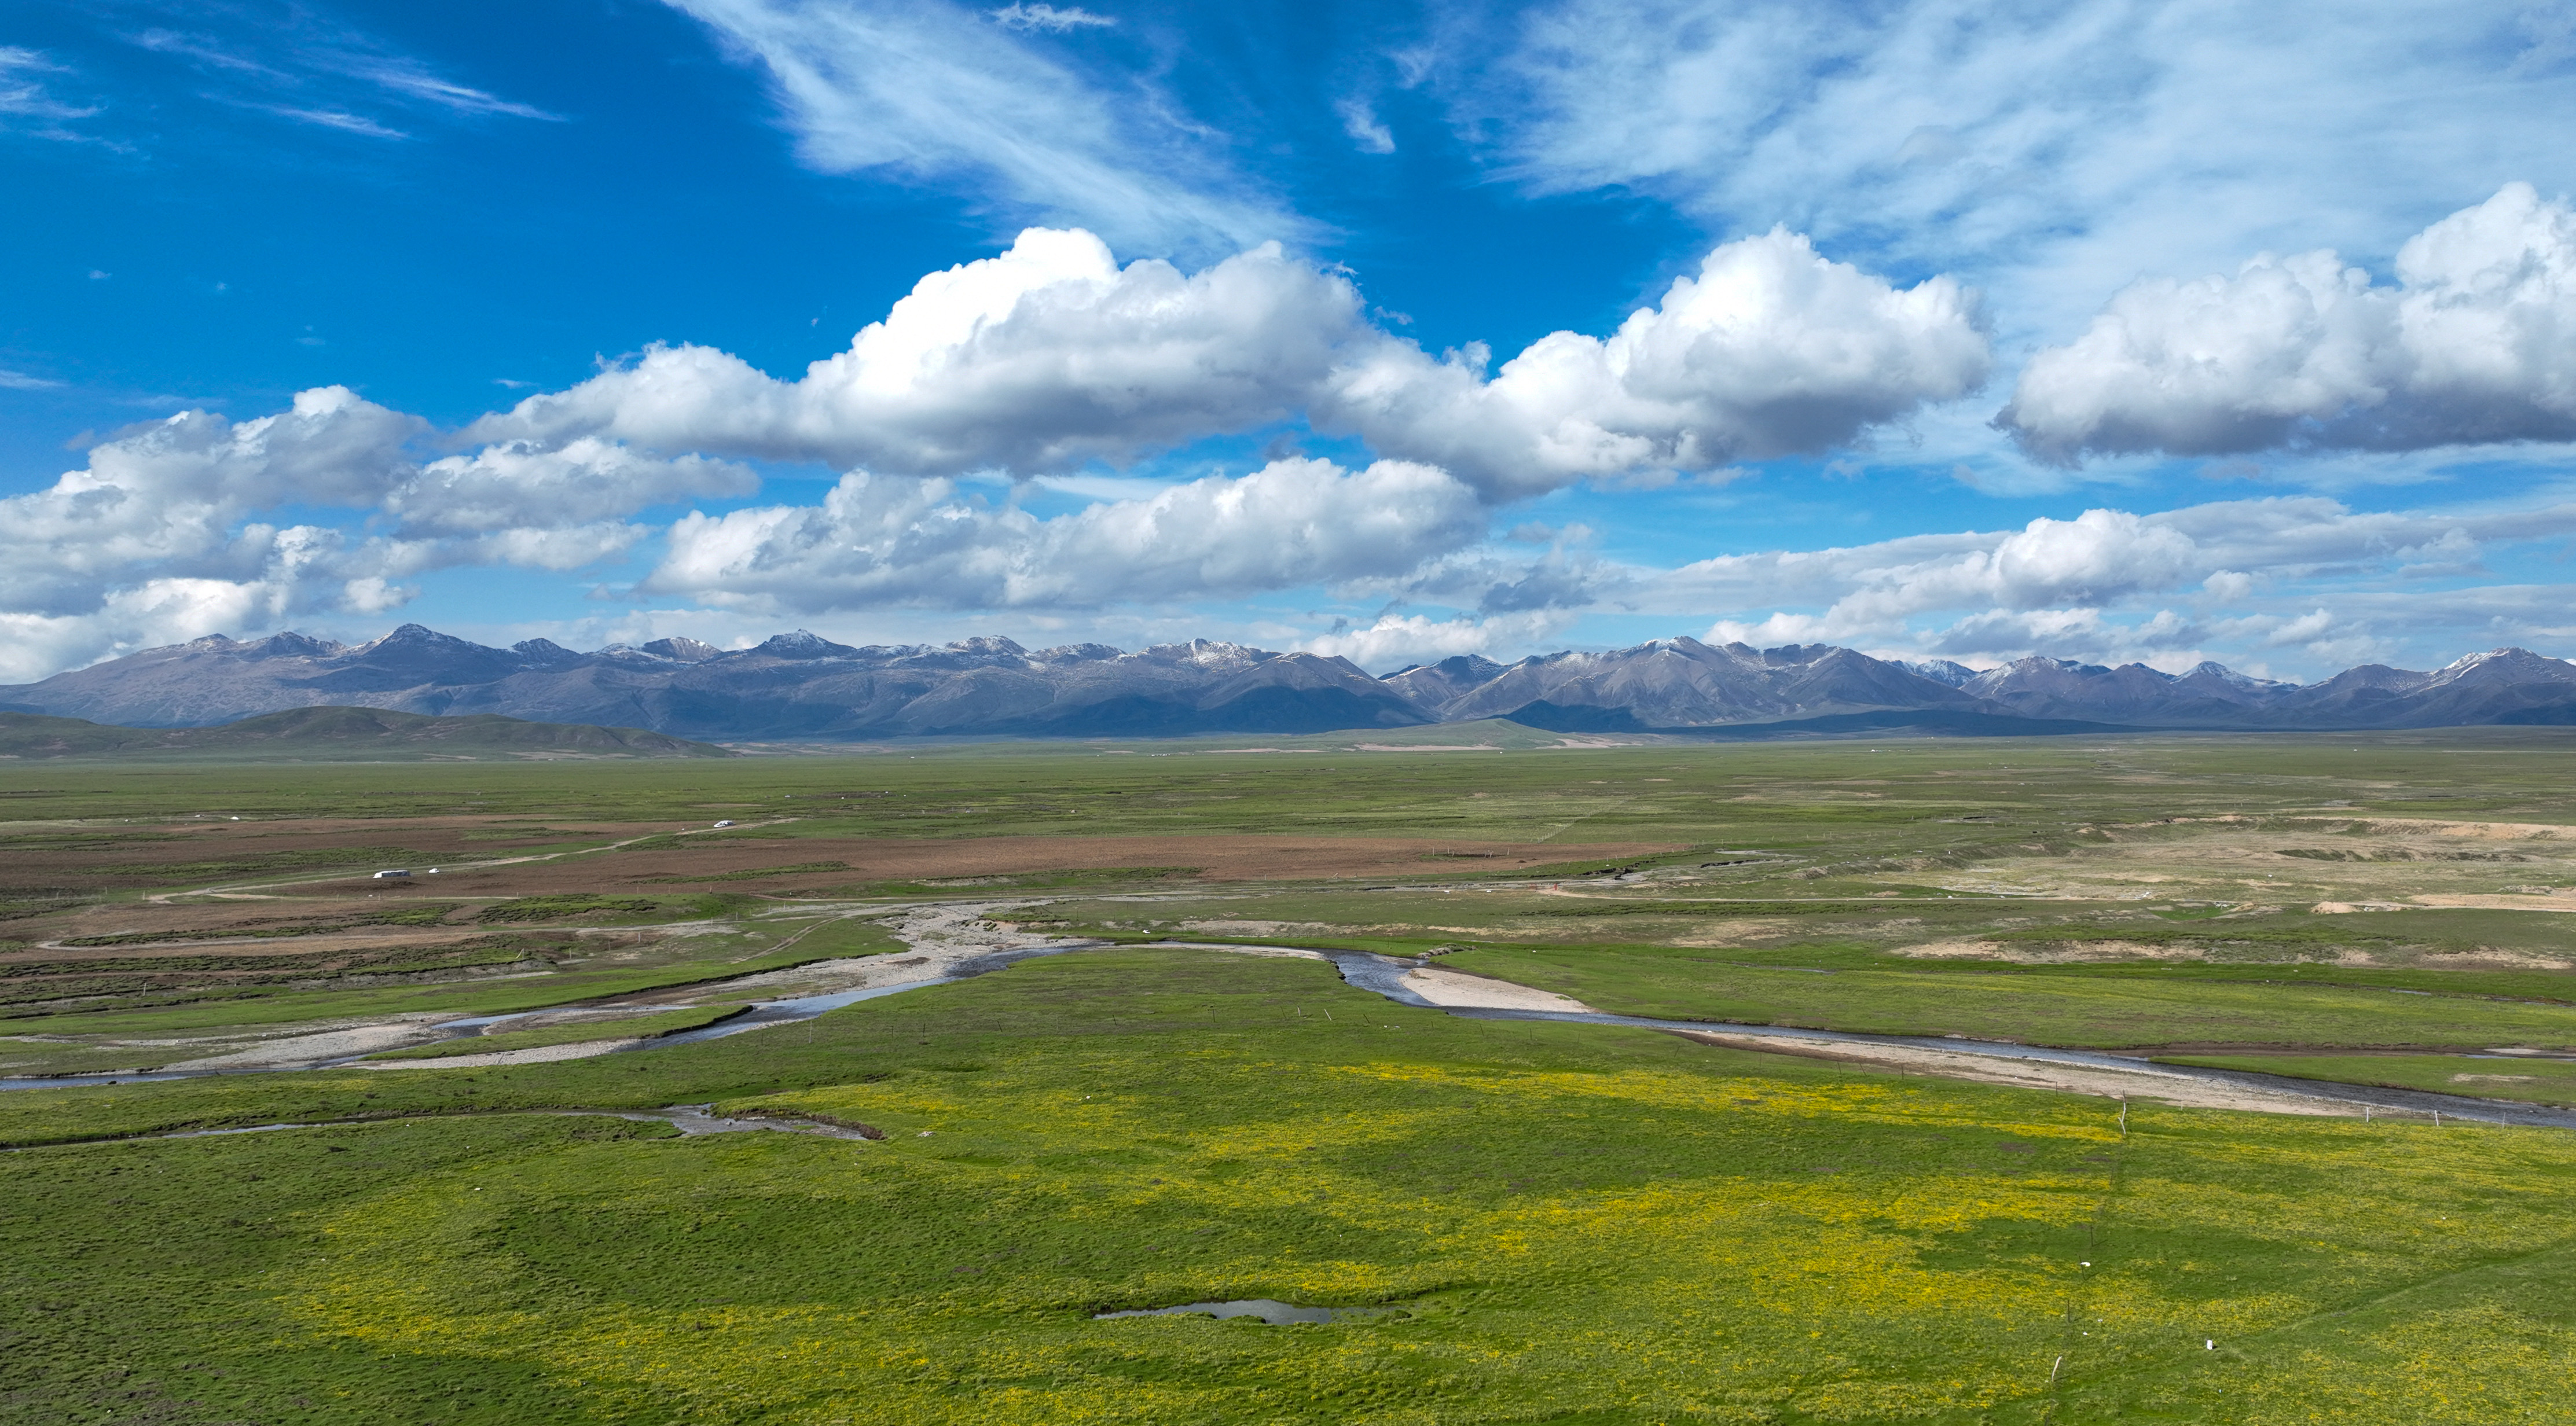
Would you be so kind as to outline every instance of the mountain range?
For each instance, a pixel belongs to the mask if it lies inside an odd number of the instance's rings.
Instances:
[[[295,708],[212,726],[150,727],[107,725],[76,719],[0,710],[0,759],[202,757],[229,760],[358,761],[589,758],[673,758],[734,756],[723,748],[638,729],[532,722],[494,715],[430,716],[353,705]]]
[[[973,638],[950,644],[851,647],[800,630],[733,652],[679,637],[579,653],[540,638],[497,649],[410,624],[357,646],[288,633],[248,642],[217,636],[145,651],[26,685],[0,686],[0,710],[154,728],[210,726],[297,707],[356,706],[444,716],[476,714],[644,729],[690,740],[839,741],[904,737],[1044,737],[1326,732],[1499,718],[1550,731],[1754,737],[1905,731],[1994,735],[2139,729],[2276,730],[2402,729],[2485,724],[2576,725],[2576,664],[2514,648],[2473,655],[2430,673],[2367,664],[2310,685],[2260,679],[2208,662],[2175,676],[2135,663],[2114,668],[2035,656],[1983,672],[1945,661],[1893,662],[1824,643],[1763,649],[1674,637],[1610,652],[1558,652],[1506,664],[1466,655],[1375,677],[1345,659],[1200,640],[1131,652],[1089,643],[1031,651],[1006,638]]]

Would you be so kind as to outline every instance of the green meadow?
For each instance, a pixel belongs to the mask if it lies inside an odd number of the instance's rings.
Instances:
[[[399,1064],[0,1092],[0,1422],[1485,1423],[2561,1423],[2576,1365],[2576,1132],[2169,1107],[1715,1048],[1653,1031],[1455,1017],[1351,989],[1322,962],[1150,945],[1157,939],[1372,949],[1633,1014],[2119,1049],[2182,1062],[2531,1103],[2576,1105],[2576,737],[2538,728],[2410,735],[1579,747],[1364,751],[1348,738],[875,750],[843,756],[579,763],[0,766],[0,1075],[130,1070],[242,1044],[408,1020],[614,1005],[638,1014],[444,1042]],[[547,1063],[442,1065],[440,1059],[682,1031],[807,977],[910,961],[920,917],[957,902],[982,926],[1116,942],[729,1037]],[[1255,1297],[1368,1312],[1326,1325],[1096,1314]],[[702,1104],[769,1123],[870,1125],[872,1142],[762,1129],[692,1137],[631,1113]],[[874,848],[990,848],[1014,838],[1005,870],[861,874]],[[545,886],[472,882],[458,867],[514,856],[571,868]],[[1287,841],[1359,849],[1332,875],[1262,867]],[[442,864],[438,888],[376,894],[350,870]]]
[[[345,1421],[1496,1422],[2228,1420],[2538,1422],[2562,1419],[2576,1258],[2565,1210],[2576,1150],[2569,1134],[2133,1108],[2124,1133],[2105,1101],[1849,1071],[1698,1047],[1648,1032],[1465,1021],[1376,1001],[1310,963],[1130,949],[1069,956],[706,1045],[515,1070],[298,1075],[11,1095],[0,1132],[17,1141],[303,1118],[331,1127],[32,1147],[12,1154],[0,1232],[11,1302],[4,1409],[16,1419]],[[868,1122],[888,1136],[869,1145],[765,1132],[680,1139],[658,1125],[535,1111],[700,1101]],[[1103,1311],[1252,1296],[1395,1310],[1364,1321],[1284,1328],[1189,1317],[1094,1320]]]
[[[1902,1034],[1951,1034],[2088,1048],[2270,1043],[2395,1048],[2482,1048],[2503,1043],[2576,1054],[2576,1004],[2533,1003],[2481,994],[2475,982],[2438,994],[2334,983],[2332,971],[2309,977],[2298,967],[2278,967],[2263,981],[2201,974],[2123,975],[2096,968],[2010,971],[1948,969],[1731,965],[1710,952],[1670,948],[1494,948],[1452,954],[1442,963],[1557,992],[1613,1013]]]

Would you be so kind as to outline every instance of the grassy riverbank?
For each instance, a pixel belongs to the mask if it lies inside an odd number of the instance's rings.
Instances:
[[[2249,1070],[2300,1078],[2411,1089],[2549,1105],[2576,1106],[2576,1061],[2501,1056],[2261,1054],[2257,1055],[2183,1055],[2158,1057],[2170,1063]]]
[[[649,1014],[553,1025],[540,1028],[489,1033],[370,1056],[368,1061],[427,1061],[608,1040],[657,1038],[710,1026],[742,1014],[748,1007],[741,1004],[717,1004]]]
[[[2147,1411],[2195,1421],[2539,1422],[2560,1403],[2576,1256],[2564,1223],[2576,1142],[2565,1134],[2132,1109],[2125,1139],[2108,1102],[1860,1072],[1704,1048],[1648,1032],[1473,1022],[1392,1006],[1339,984],[1322,965],[1165,950],[1096,952],[858,1005],[813,1022],[665,1051],[506,1070],[280,1076],[14,1095],[0,1102],[0,1133],[357,1115],[436,1117],[210,1138],[75,1145],[10,1154],[0,1227],[12,1321],[0,1398],[20,1418],[549,1421],[1250,1422],[2068,1421]],[[864,1120],[890,1135],[872,1146],[763,1133],[685,1140],[623,1121],[490,1111],[707,1100]],[[1378,1322],[1280,1329],[1199,1319],[1091,1320],[1101,1310],[1244,1296],[1408,1309]]]
[[[1663,947],[1482,948],[1446,956],[1441,963],[1560,993],[1616,1013],[1906,1034],[1952,1034],[2074,1047],[2246,1044],[2475,1049],[2501,1044],[2576,1049],[2576,1005],[2520,1003],[2465,994],[2393,993],[2380,987],[2295,983],[2312,977],[2302,968],[2276,965],[2262,981],[2185,969],[2148,977],[2097,968],[2011,969],[1852,964],[1848,957],[1815,957],[1839,968],[1729,964],[1722,951]],[[2312,978],[2325,981],[2335,972],[2319,967]]]

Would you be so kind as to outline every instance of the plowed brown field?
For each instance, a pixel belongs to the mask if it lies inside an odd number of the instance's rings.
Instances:
[[[669,889],[724,877],[721,887],[765,892],[817,890],[870,882],[948,881],[1127,868],[1172,868],[1212,881],[1289,880],[1473,872],[1516,873],[1535,867],[1618,861],[1681,849],[1677,843],[1626,843],[1565,846],[1400,838],[1207,835],[1199,836],[1015,837],[927,840],[804,837],[756,841],[706,840],[693,845],[557,857],[489,867],[448,868],[436,881],[437,892],[478,896]],[[742,875],[780,866],[804,867],[838,861],[846,868],[746,878]]]

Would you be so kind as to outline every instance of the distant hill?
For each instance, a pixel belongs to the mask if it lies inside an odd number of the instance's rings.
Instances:
[[[325,706],[271,713],[213,727],[154,729],[104,725],[74,718],[0,711],[0,757],[22,760],[167,754],[315,761],[578,757],[675,758],[733,756],[725,749],[641,729],[535,722],[497,715],[429,716],[365,707]]]
[[[1542,654],[1507,664],[1468,655],[1375,678],[1346,659],[1200,640],[1131,652],[1090,643],[1031,651],[1004,637],[934,645],[846,646],[800,631],[732,652],[678,638],[580,653],[540,639],[496,649],[409,624],[367,644],[346,645],[289,633],[249,642],[214,635],[0,690],[0,709],[145,728],[254,727],[237,720],[293,709],[385,709],[469,724],[468,714],[586,726],[492,745],[492,752],[645,752],[638,727],[677,739],[806,743],[902,738],[1123,737],[1378,731],[1495,719],[1566,734],[1667,734],[1727,738],[1919,734],[2005,736],[2125,730],[2320,731],[2491,725],[2576,725],[2576,664],[2516,648],[2471,655],[2430,673],[2366,665],[2309,685],[2246,676],[2209,662],[2177,675],[2134,663],[2115,668],[2036,656],[1982,672],[1943,660],[1905,664],[1822,643],[1761,649],[1672,637],[1620,650]],[[397,733],[391,728],[331,736],[426,747],[468,734]]]

